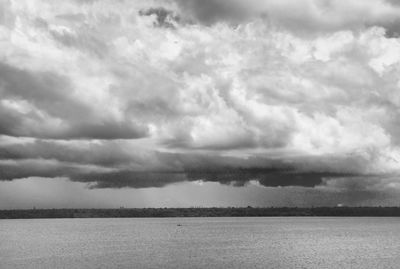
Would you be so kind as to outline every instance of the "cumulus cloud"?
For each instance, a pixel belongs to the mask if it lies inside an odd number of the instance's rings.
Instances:
[[[101,139],[134,138],[142,137],[146,135],[146,128],[137,125],[128,121],[121,121],[109,119],[102,119],[96,115],[92,109],[73,96],[72,92],[73,90],[67,79],[57,74],[49,72],[38,72],[34,73],[23,70],[0,63],[0,78],[2,85],[0,92],[3,98],[0,104],[0,109],[3,113],[0,116],[1,128],[2,134],[13,136],[24,136],[42,138],[67,139],[94,138]]]
[[[400,42],[395,33],[400,17],[400,7],[391,1],[371,0],[361,4],[354,1],[273,1],[224,1],[220,0],[150,1],[68,1],[61,3],[43,0],[29,1],[2,1],[0,6],[0,180],[32,177],[65,177],[75,181],[88,182],[91,187],[159,187],[178,182],[203,180],[243,186],[253,179],[265,186],[298,186],[323,188],[352,188],[340,182],[356,182],[363,186],[379,186],[374,182],[389,178],[395,183],[400,170],[399,85]]]

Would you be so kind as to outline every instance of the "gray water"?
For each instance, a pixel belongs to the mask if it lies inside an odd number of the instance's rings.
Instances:
[[[0,220],[0,268],[131,268],[375,268],[400,268],[400,218],[348,218],[284,217],[282,218],[203,218],[133,219],[70,219]]]

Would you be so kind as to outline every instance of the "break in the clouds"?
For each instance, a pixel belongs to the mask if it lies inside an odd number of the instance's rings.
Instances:
[[[322,190],[368,190],[397,188],[400,178],[400,42],[397,31],[400,26],[400,5],[395,1],[384,0],[354,1],[328,0],[266,0],[238,1],[234,0],[118,1],[44,1],[0,0],[0,180],[9,180],[27,178],[67,178],[72,181],[86,182],[90,188],[161,187],[174,183],[200,180],[240,186],[256,181],[265,186],[300,186]]]

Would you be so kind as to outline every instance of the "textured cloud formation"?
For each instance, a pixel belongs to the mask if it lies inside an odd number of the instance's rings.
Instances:
[[[355,1],[327,0],[303,0],[299,1],[287,0],[252,0],[246,1],[234,0],[230,1],[220,0],[177,0],[178,4],[185,12],[186,17],[190,20],[209,25],[215,24],[223,20],[229,23],[236,25],[253,20],[256,16],[262,18],[269,23],[303,35],[308,34],[312,35],[343,30],[350,30],[359,31],[371,26],[381,26],[387,28],[391,34],[398,34],[396,30],[400,24],[399,16],[400,14],[400,6],[396,0],[369,0],[361,2]]]
[[[66,177],[73,181],[88,182],[90,187],[159,187],[178,182],[203,180],[241,186],[254,179],[264,186],[298,186],[334,189],[396,188],[400,169],[400,90],[400,43],[396,33],[400,20],[400,6],[393,1],[373,0],[360,2],[335,0],[327,1],[308,0],[296,1],[255,0],[249,1],[200,0],[152,1],[44,1],[0,1],[0,179],[7,180],[32,177]]]

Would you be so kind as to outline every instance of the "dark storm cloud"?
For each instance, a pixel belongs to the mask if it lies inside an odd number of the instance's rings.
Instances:
[[[191,171],[190,168],[186,168],[181,172],[168,171],[164,172],[160,171],[150,172],[146,172],[123,170],[111,172],[97,172],[80,174],[71,176],[70,179],[75,181],[92,183],[91,188],[117,188],[126,187],[137,188],[162,187],[170,184],[191,181],[216,182],[222,184],[235,186],[239,187],[247,184],[251,181],[258,181],[262,186],[269,187],[280,187],[297,186],[310,188],[324,184],[325,179],[331,179],[340,178],[346,180],[347,177],[352,177],[355,175],[349,174],[326,172],[305,172],[297,171],[293,168],[288,170],[284,169],[280,170],[276,168],[271,169],[267,168],[227,168],[215,167],[210,170],[205,166],[200,169]],[[367,184],[363,180],[363,178],[359,178],[359,185]]]
[[[156,166],[147,168],[153,171],[139,171],[125,170],[122,168],[112,172],[103,172],[82,174],[72,180],[87,182],[94,182],[93,187],[131,187],[135,188],[152,187],[159,187],[178,182],[192,181],[216,182],[223,184],[237,186],[243,186],[252,181],[257,181],[262,185],[266,187],[286,187],[290,186],[313,187],[326,184],[327,180],[339,178],[344,181],[348,178],[352,179],[358,176],[359,185],[368,185],[369,181],[363,180],[369,178],[374,175],[362,172],[361,164],[357,165],[357,160],[348,159],[336,160],[337,166],[331,165],[332,160],[320,160],[303,158],[288,160],[278,160],[262,157],[254,157],[246,159],[241,158],[216,156],[203,154],[180,154],[158,153],[151,158],[157,159]]]
[[[322,184],[326,178],[342,178],[353,175],[340,173],[329,173],[301,172],[293,169],[287,170],[280,170],[276,168],[271,169],[265,168],[247,168],[243,169],[237,168],[229,168],[213,167],[209,171],[207,167],[203,167],[196,170],[191,171],[190,168],[186,168],[181,172],[168,171],[164,172],[160,171],[150,172],[146,172],[123,170],[111,172],[97,172],[80,174],[71,176],[70,179],[74,181],[85,182],[91,183],[91,188],[119,188],[126,187],[137,188],[162,187],[170,184],[191,181],[216,182],[222,184],[235,186],[239,187],[247,184],[251,181],[257,181],[262,185],[266,187],[286,187],[291,186],[310,187],[314,187]]]
[[[313,187],[321,184],[326,176],[335,177],[344,176],[340,174],[326,174],[322,173],[318,174],[311,173],[305,174],[278,172],[272,172],[267,169],[241,170],[235,169],[218,172],[213,171],[209,172],[203,169],[203,171],[183,172],[178,173],[174,172],[149,172],[123,171],[104,173],[96,173],[76,175],[71,178],[73,181],[86,182],[92,183],[91,188],[118,188],[127,187],[136,188],[163,187],[170,184],[191,181],[217,182],[221,184],[230,185],[239,187],[247,184],[252,180],[257,181],[262,185],[268,187],[285,187],[290,186]]]
[[[73,144],[62,142],[36,140],[36,141],[17,144],[3,145],[0,149],[1,170],[0,179],[7,180],[30,177],[67,177],[74,181],[90,183],[91,188],[115,188],[130,187],[135,188],[162,187],[172,183],[191,181],[217,182],[230,185],[239,186],[246,185],[249,181],[254,180],[267,187],[291,186],[314,187],[323,184],[325,179],[353,177],[362,173],[363,164],[350,158],[336,161],[336,167],[331,165],[332,159],[323,160],[300,158],[284,160],[261,157],[240,158],[205,154],[151,152],[136,150],[131,151],[119,143],[104,141],[100,143],[83,143]]]

